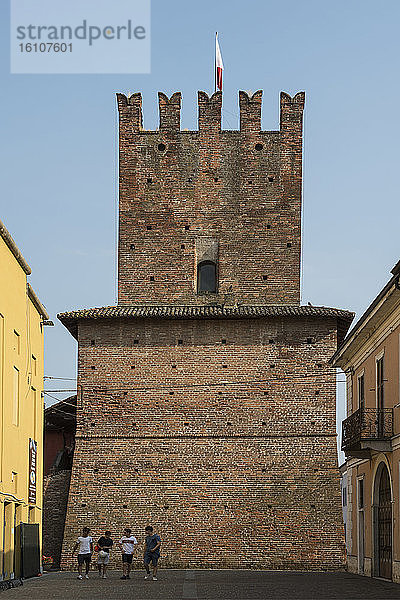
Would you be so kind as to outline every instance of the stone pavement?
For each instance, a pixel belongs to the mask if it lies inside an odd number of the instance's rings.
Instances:
[[[130,600],[301,600],[329,600],[333,599],[348,600],[379,600],[400,599],[400,585],[385,581],[344,573],[311,573],[264,571],[192,570],[160,570],[158,581],[144,581],[144,572],[134,571],[131,575],[131,580],[123,581],[119,579],[121,572],[111,572],[106,580],[100,579],[93,571],[90,576],[90,580],[77,580],[76,575],[68,572],[47,573],[40,577],[26,580],[22,587],[4,591],[2,600],[24,599],[35,600]]]

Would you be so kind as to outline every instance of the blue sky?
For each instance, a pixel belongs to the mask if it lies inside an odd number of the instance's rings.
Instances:
[[[115,303],[115,222],[117,189],[116,125],[115,92],[143,92],[145,128],[157,127],[157,92],[183,91],[182,128],[196,128],[197,90],[213,91],[214,32],[218,30],[224,62],[224,128],[238,128],[238,90],[263,90],[263,128],[278,129],[280,91],[306,91],[304,152],[303,302],[351,309],[360,315],[389,277],[389,271],[399,258],[398,209],[399,198],[398,183],[400,129],[397,104],[400,82],[398,75],[400,3],[396,0],[345,0],[227,1],[152,0],[152,67],[150,75],[11,75],[9,67],[9,7],[3,1],[0,10],[1,45],[0,64],[1,181],[0,216],[33,268],[31,283],[57,324],[46,332],[46,375],[74,378],[76,370],[76,343],[56,320],[56,312],[83,307],[107,305]]]

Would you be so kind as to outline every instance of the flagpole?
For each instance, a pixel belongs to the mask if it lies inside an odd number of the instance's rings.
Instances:
[[[214,94],[217,90],[217,76],[216,57],[216,49],[217,37],[218,33],[216,31],[215,38],[215,48],[214,67]]]

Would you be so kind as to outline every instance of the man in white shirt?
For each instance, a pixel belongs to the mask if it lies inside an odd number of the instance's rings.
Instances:
[[[122,552],[123,576],[122,574],[121,580],[130,579],[130,573],[133,555],[137,541],[135,537],[131,535],[131,529],[125,527],[124,534],[119,542],[119,546]]]
[[[72,551],[72,557],[76,551],[79,547],[78,556],[78,573],[79,571],[78,579],[82,579],[82,569],[84,562],[86,570],[85,578],[89,580],[89,573],[91,558],[93,551],[93,538],[89,535],[90,531],[89,527],[84,527],[82,532],[82,536],[78,537],[75,545]]]

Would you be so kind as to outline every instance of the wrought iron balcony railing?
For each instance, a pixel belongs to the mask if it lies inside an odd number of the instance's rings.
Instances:
[[[371,443],[375,442],[388,442],[393,435],[393,408],[387,408],[383,409],[375,408],[360,408],[346,419],[342,423],[342,450],[347,452],[353,450],[362,450],[372,446]]]

